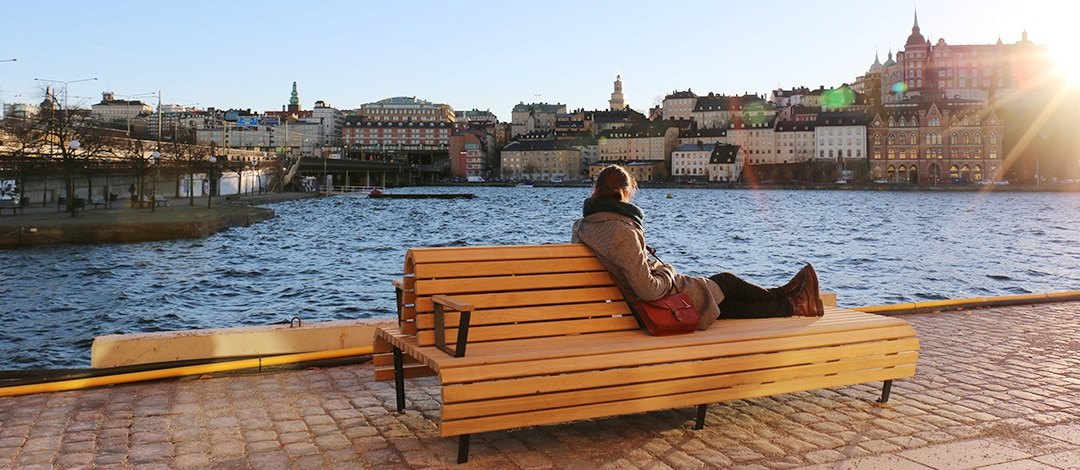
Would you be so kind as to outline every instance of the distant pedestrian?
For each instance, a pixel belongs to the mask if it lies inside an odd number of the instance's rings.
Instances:
[[[133,203],[137,203],[136,191],[136,187],[135,183],[132,183],[129,188],[130,200]]]

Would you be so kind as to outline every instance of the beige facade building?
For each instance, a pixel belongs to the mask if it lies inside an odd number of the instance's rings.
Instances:
[[[545,132],[554,130],[560,115],[567,115],[567,110],[565,104],[534,103],[530,104],[519,103],[512,109],[511,132],[511,139],[518,136],[530,134],[538,131]]]
[[[138,100],[128,100],[116,99],[114,93],[105,91],[102,95],[102,101],[91,106],[91,115],[102,121],[109,122],[120,122],[129,123],[141,114],[149,114],[155,109],[151,106]]]
[[[515,141],[503,148],[501,152],[501,170],[503,179],[515,181],[524,180],[558,182],[580,179],[583,175],[584,168],[580,150],[563,141],[555,140],[538,140],[536,141]]]
[[[453,123],[455,119],[455,112],[449,104],[438,104],[418,99],[414,97],[393,97],[371,103],[363,104],[357,113],[364,121],[375,122],[444,122]]]
[[[717,145],[713,144],[696,143],[698,144],[689,144],[680,146],[673,151],[671,159],[672,165],[671,176],[680,179],[700,179],[703,181],[708,179],[710,162],[713,151]]]
[[[666,121],[671,120],[690,120],[699,97],[690,90],[682,92],[674,92],[663,99],[662,119]]]

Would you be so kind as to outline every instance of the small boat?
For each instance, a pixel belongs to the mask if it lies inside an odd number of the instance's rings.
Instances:
[[[534,187],[534,185],[532,181],[526,180],[522,180],[524,181],[519,182],[514,186],[519,187],[530,187],[528,188]]]
[[[367,197],[372,198],[403,199],[471,199],[475,197],[475,195],[471,193],[451,193],[447,194],[431,193],[402,193],[398,194],[378,192],[373,191]]]

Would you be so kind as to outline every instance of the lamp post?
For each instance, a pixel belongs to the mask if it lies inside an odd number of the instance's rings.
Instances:
[[[161,155],[159,151],[155,150],[155,151],[151,153],[151,165],[156,166],[156,175],[152,183],[152,190],[150,199],[152,212],[154,212],[156,208],[156,188],[157,180],[160,176],[160,159]]]
[[[71,208],[72,217],[76,216],[78,208],[76,201],[73,183],[73,171],[66,176],[67,186],[66,194],[68,207]],[[74,153],[81,147],[81,143],[77,140],[72,139],[68,145],[73,159],[74,157]],[[70,168],[71,163],[70,159],[65,159],[66,162],[65,167]],[[66,172],[70,170],[65,170]]]
[[[207,180],[208,189],[207,187],[208,200],[207,207],[209,210],[211,207],[213,192],[213,178],[215,165],[217,160],[215,156],[211,155],[209,158],[209,170]]]
[[[67,92],[69,84],[81,82],[92,81],[99,80],[95,77],[93,78],[88,78],[73,80],[65,81],[48,79],[38,78],[34,78],[35,81],[38,81],[50,83],[58,83],[63,84],[64,104],[64,110],[68,109],[68,92]]]
[[[106,165],[106,183],[104,193],[105,207],[111,208],[111,204],[112,200],[111,197],[110,180],[111,158],[106,157],[104,161]]]
[[[256,169],[258,162],[256,159],[252,159],[250,163],[251,167],[252,175],[252,179],[251,186],[249,190],[249,195],[255,194],[255,186],[260,184],[259,177],[258,173],[257,173]]]

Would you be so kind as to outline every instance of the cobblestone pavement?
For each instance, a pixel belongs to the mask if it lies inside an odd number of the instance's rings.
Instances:
[[[694,409],[681,409],[475,435],[469,463],[459,467],[483,469],[615,469],[778,468],[847,469],[1080,468],[1080,303],[1075,302],[905,316],[921,334],[922,350],[916,377],[895,382],[889,404],[876,404],[880,383],[876,383],[710,405],[705,429],[693,432]],[[64,392],[0,398],[0,468],[296,469],[352,468],[407,469],[456,467],[457,438],[439,438],[436,423],[438,390],[432,378],[407,380],[409,406],[404,414],[395,413],[393,383],[374,382],[370,363],[293,371],[197,377]]]

